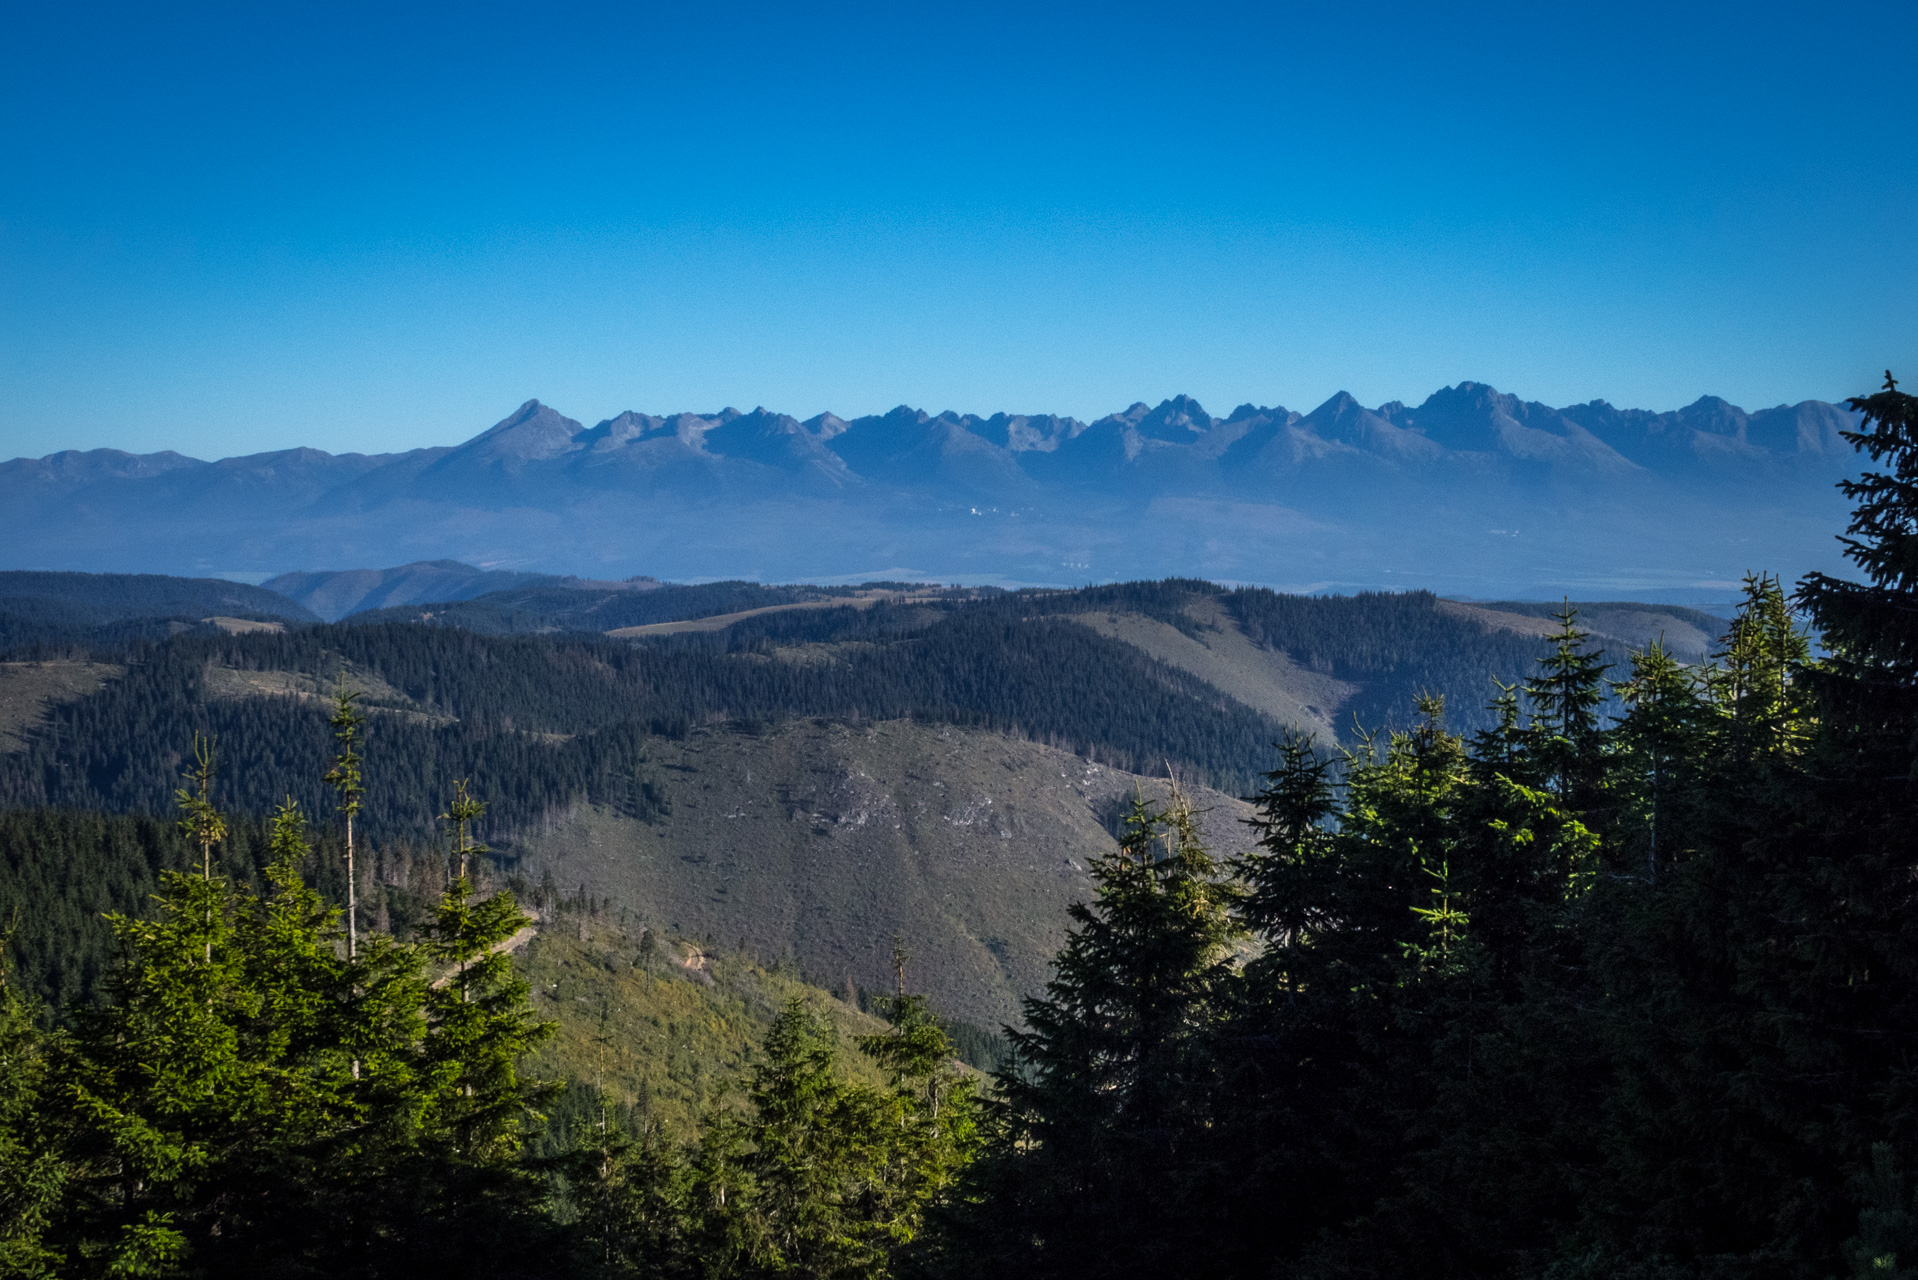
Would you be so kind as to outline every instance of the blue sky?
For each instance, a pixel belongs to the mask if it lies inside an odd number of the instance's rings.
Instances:
[[[1897,4],[832,5],[27,5],[9,1],[0,125],[0,457],[100,446],[212,456],[292,446],[375,451],[462,440],[534,396],[589,422],[616,412],[751,407],[851,415],[895,406],[1095,414],[1187,391],[1220,413],[1245,400],[1308,409],[1341,388],[1372,404],[1471,378],[1556,404],[1597,398],[1662,410],[1713,392],[1750,407],[1868,390],[1887,364],[1918,371],[1917,5]]]

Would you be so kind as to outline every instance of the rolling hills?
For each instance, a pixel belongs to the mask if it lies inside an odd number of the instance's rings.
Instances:
[[[784,964],[826,986],[883,986],[892,937],[905,937],[942,1009],[985,1026],[1014,1017],[1059,943],[1064,904],[1086,892],[1085,861],[1110,845],[1116,811],[1136,788],[1157,796],[1169,771],[1203,792],[1212,842],[1224,853],[1243,846],[1244,796],[1288,729],[1313,733],[1321,743],[1407,722],[1420,692],[1444,693],[1455,725],[1480,725],[1493,679],[1520,679],[1542,650],[1546,606],[1458,604],[1421,593],[1313,599],[1176,579],[1075,590],[700,587],[525,584],[463,602],[370,611],[340,622],[230,635],[213,628],[99,645],[68,659],[0,662],[0,808],[142,815],[170,812],[181,752],[197,731],[214,735],[228,764],[219,800],[238,814],[262,815],[290,793],[315,815],[332,809],[318,775],[331,750],[326,698],[343,677],[365,695],[368,797],[362,820],[377,916],[401,921],[453,779],[466,779],[490,805],[486,831],[507,875],[614,904],[644,928]],[[1616,652],[1663,634],[1685,660],[1698,659],[1718,620],[1691,611],[1640,605],[1594,605],[1595,641]]]
[[[214,579],[143,574],[0,571],[0,652],[34,644],[51,647],[96,644],[117,645],[136,639],[163,639],[181,632],[225,625],[228,629],[254,621],[280,624],[318,621],[314,613],[279,593],[240,583]]]

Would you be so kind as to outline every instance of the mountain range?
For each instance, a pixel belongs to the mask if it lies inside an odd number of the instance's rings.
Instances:
[[[1086,422],[1058,415],[929,413],[905,407],[848,421],[827,413],[804,421],[765,409],[659,416],[628,411],[589,427],[534,399],[462,445],[371,456],[296,449],[205,462],[171,452],[70,451],[0,464],[0,522],[11,567],[243,576],[452,558],[498,573],[833,581],[873,578],[1050,584],[1180,573],[1308,590],[1422,585],[1461,595],[1623,595],[1678,601],[1720,599],[1747,569],[1795,574],[1833,565],[1844,503],[1832,483],[1855,468],[1849,410],[1816,400],[1749,413],[1712,396],[1670,413],[1620,409],[1601,401],[1557,409],[1465,381],[1419,403],[1365,407],[1343,392],[1308,413],[1244,404],[1220,419],[1186,395]]]

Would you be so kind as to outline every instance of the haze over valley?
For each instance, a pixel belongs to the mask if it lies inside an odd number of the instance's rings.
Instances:
[[[344,570],[450,558],[500,573],[822,582],[880,579],[1048,585],[1187,575],[1302,591],[1421,588],[1478,598],[1642,598],[1684,603],[1728,600],[1743,573],[1758,568],[1791,577],[1833,564],[1843,503],[1832,482],[1855,469],[1848,410],[1819,400],[1749,412],[1708,396],[1671,413],[1617,409],[1601,401],[1555,409],[1467,381],[1422,402],[1365,408],[1343,393],[1308,413],[1246,404],[1219,418],[1184,396],[1087,422],[1050,415],[937,413],[908,409],[846,421],[825,413],[804,421],[766,409],[660,416],[628,412],[588,427],[534,400],[461,445],[388,455],[332,454],[317,446],[206,462],[168,452],[70,451],[0,464],[0,529],[12,567],[234,576],[254,581],[296,570]]]

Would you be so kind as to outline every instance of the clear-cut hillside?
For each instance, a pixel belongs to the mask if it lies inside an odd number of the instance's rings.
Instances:
[[[883,987],[895,937],[914,955],[915,979],[943,1010],[988,1028],[1019,1019],[1019,998],[1041,988],[1068,921],[1064,907],[1092,895],[1086,861],[1115,845],[1110,828],[1135,790],[1155,801],[1165,797],[1166,781],[1139,777],[1043,745],[987,732],[890,720],[862,725],[805,722],[760,734],[715,730],[653,743],[647,770],[662,809],[648,822],[590,805],[526,841],[520,871],[535,882],[549,876],[561,893],[610,898],[653,928],[769,959],[788,959],[828,986]],[[1195,792],[1209,839],[1222,855],[1247,848],[1249,805],[1202,788]]]

